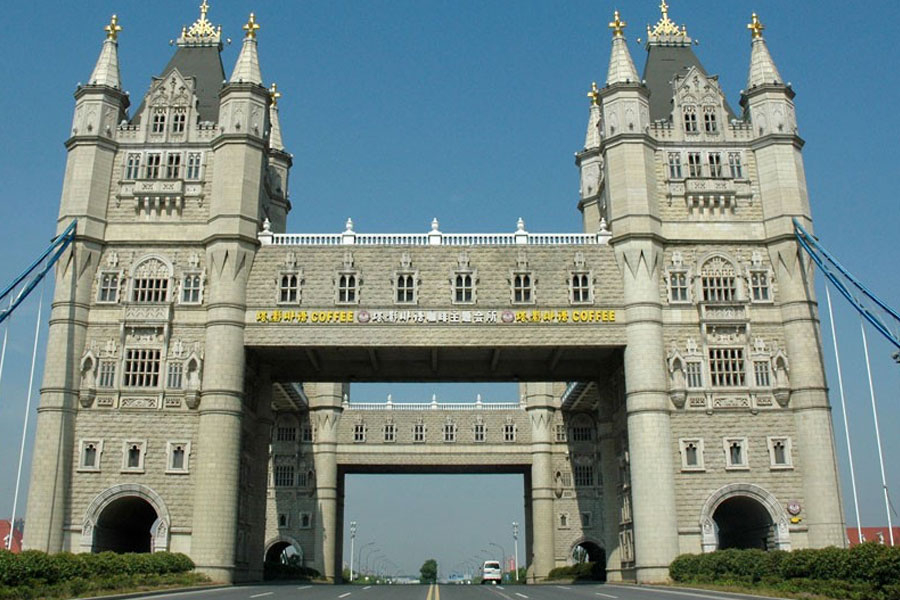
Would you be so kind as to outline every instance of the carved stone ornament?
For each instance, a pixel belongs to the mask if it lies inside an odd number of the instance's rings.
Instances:
[[[185,404],[187,408],[193,410],[197,409],[200,403],[200,396],[198,392],[195,391],[191,392],[187,392],[184,397]]]
[[[79,394],[79,402],[82,407],[86,409],[91,407],[95,399],[96,394],[94,390],[82,390]]]

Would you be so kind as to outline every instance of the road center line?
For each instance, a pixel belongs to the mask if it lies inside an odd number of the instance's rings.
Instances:
[[[340,598],[344,598],[351,595],[353,593],[351,592],[347,592],[337,597]]]
[[[304,590],[308,589],[312,587],[311,585],[305,585],[307,586],[302,586],[297,588],[297,590]]]
[[[362,589],[364,590],[368,590],[371,589],[372,586],[366,586]]]
[[[612,595],[599,592],[594,593],[599,596],[600,596],[613,599],[617,599],[619,597]]]
[[[272,595],[275,593],[273,592],[263,592],[265,593],[254,594],[256,595],[251,595],[250,598],[258,598]]]
[[[426,595],[426,600],[433,600],[434,590],[434,584],[430,584]]]
[[[515,592],[515,595],[519,596],[519,597],[527,599],[529,597],[526,595],[522,594],[518,592]]]
[[[556,587],[560,589],[566,590],[570,590],[571,588],[569,587],[558,585],[554,587]]]

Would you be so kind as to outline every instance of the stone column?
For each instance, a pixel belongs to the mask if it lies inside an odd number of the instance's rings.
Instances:
[[[530,575],[530,581],[535,582],[544,580],[555,565],[555,548],[554,533],[555,527],[551,424],[554,411],[552,383],[525,383],[526,409],[530,418],[532,439],[531,502],[531,520],[533,557]]]
[[[318,383],[314,385],[315,393],[309,396],[311,420],[316,428],[316,436],[313,450],[314,456],[316,487],[316,495],[318,507],[315,523],[317,548],[316,553],[318,565],[323,576],[330,582],[338,582],[341,576],[340,566],[337,562],[337,554],[340,546],[338,517],[339,511],[339,499],[337,464],[337,440],[338,425],[342,412],[344,385],[339,383]]]
[[[624,277],[624,288],[627,344],[624,355],[628,444],[631,478],[636,577],[639,582],[655,582],[667,580],[669,564],[678,554],[678,545],[671,434],[664,348],[658,266],[661,262],[662,249],[654,241],[635,239],[617,245],[616,250]]]
[[[86,340],[86,329],[94,272],[93,267],[82,270],[81,265],[96,265],[99,258],[99,246],[78,241],[57,262],[55,289],[50,315],[46,357],[40,403],[38,407],[30,486],[25,516],[28,524],[24,538],[24,548],[54,553],[68,550],[64,546],[64,525],[70,518],[76,526],[80,526],[83,515],[68,515],[71,484],[72,461],[78,450],[74,448],[74,422],[80,384],[80,363]]]
[[[252,451],[253,463],[249,468],[250,484],[247,492],[251,494],[252,514],[243,517],[250,521],[250,534],[248,538],[248,554],[249,570],[246,577],[250,581],[257,581],[263,578],[263,572],[265,548],[266,514],[269,454],[272,437],[272,429],[274,422],[272,407],[273,390],[269,365],[264,364],[260,366],[255,388],[256,418]]]
[[[604,423],[599,430],[600,438],[601,470],[603,482],[603,515],[604,547],[606,557],[607,581],[623,581],[621,567],[621,558],[619,544],[619,525],[620,521],[618,499],[618,467],[616,455],[616,434],[610,423]]]
[[[194,506],[192,525],[191,556],[199,569],[215,581],[230,582],[234,581],[240,486],[241,443],[245,370],[244,331],[246,282],[254,251],[247,242],[221,241],[209,245],[207,262],[210,273],[204,365],[200,398]]]

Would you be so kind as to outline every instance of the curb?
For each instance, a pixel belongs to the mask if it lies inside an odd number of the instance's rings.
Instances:
[[[79,597],[72,600],[124,600],[152,596],[159,596],[169,594],[182,593],[196,591],[209,591],[236,587],[229,584],[213,584],[209,585],[201,585],[186,587],[175,587],[163,589],[149,590],[138,592],[132,592],[99,596]]]

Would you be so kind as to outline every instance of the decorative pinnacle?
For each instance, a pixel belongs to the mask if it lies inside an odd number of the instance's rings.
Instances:
[[[277,106],[279,100],[282,95],[277,89],[277,84],[273,82],[269,90],[268,89],[269,93],[273,106]]]
[[[664,19],[668,19],[668,5],[665,0],[662,0],[660,5],[659,7],[661,11],[662,17]]]
[[[209,8],[209,6],[207,0],[203,0],[202,4],[200,5],[201,15],[200,19],[204,21],[207,20],[206,18]]]
[[[113,14],[111,18],[110,23],[104,27],[104,31],[106,31],[106,37],[108,40],[117,41],[118,32],[122,31],[122,27],[118,23],[118,19],[116,14]]]
[[[762,38],[762,31],[766,28],[760,21],[757,14],[753,12],[751,23],[747,25],[747,29],[751,30],[752,39],[756,40]]]
[[[599,106],[599,99],[600,95],[598,87],[596,82],[592,82],[591,89],[586,95],[591,99],[591,104],[594,106]]]
[[[620,14],[617,9],[614,13],[614,21],[610,22],[608,26],[613,30],[613,37],[623,37],[623,33],[627,23],[620,20]]]
[[[241,28],[246,31],[245,39],[256,39],[256,31],[260,29],[260,25],[256,22],[254,13],[251,12],[249,16],[249,21]]]
[[[687,37],[686,27],[679,28],[675,23],[671,21],[668,14],[669,6],[665,0],[662,0],[659,6],[661,13],[661,18],[653,29],[648,24],[648,37],[653,36],[676,36]]]

